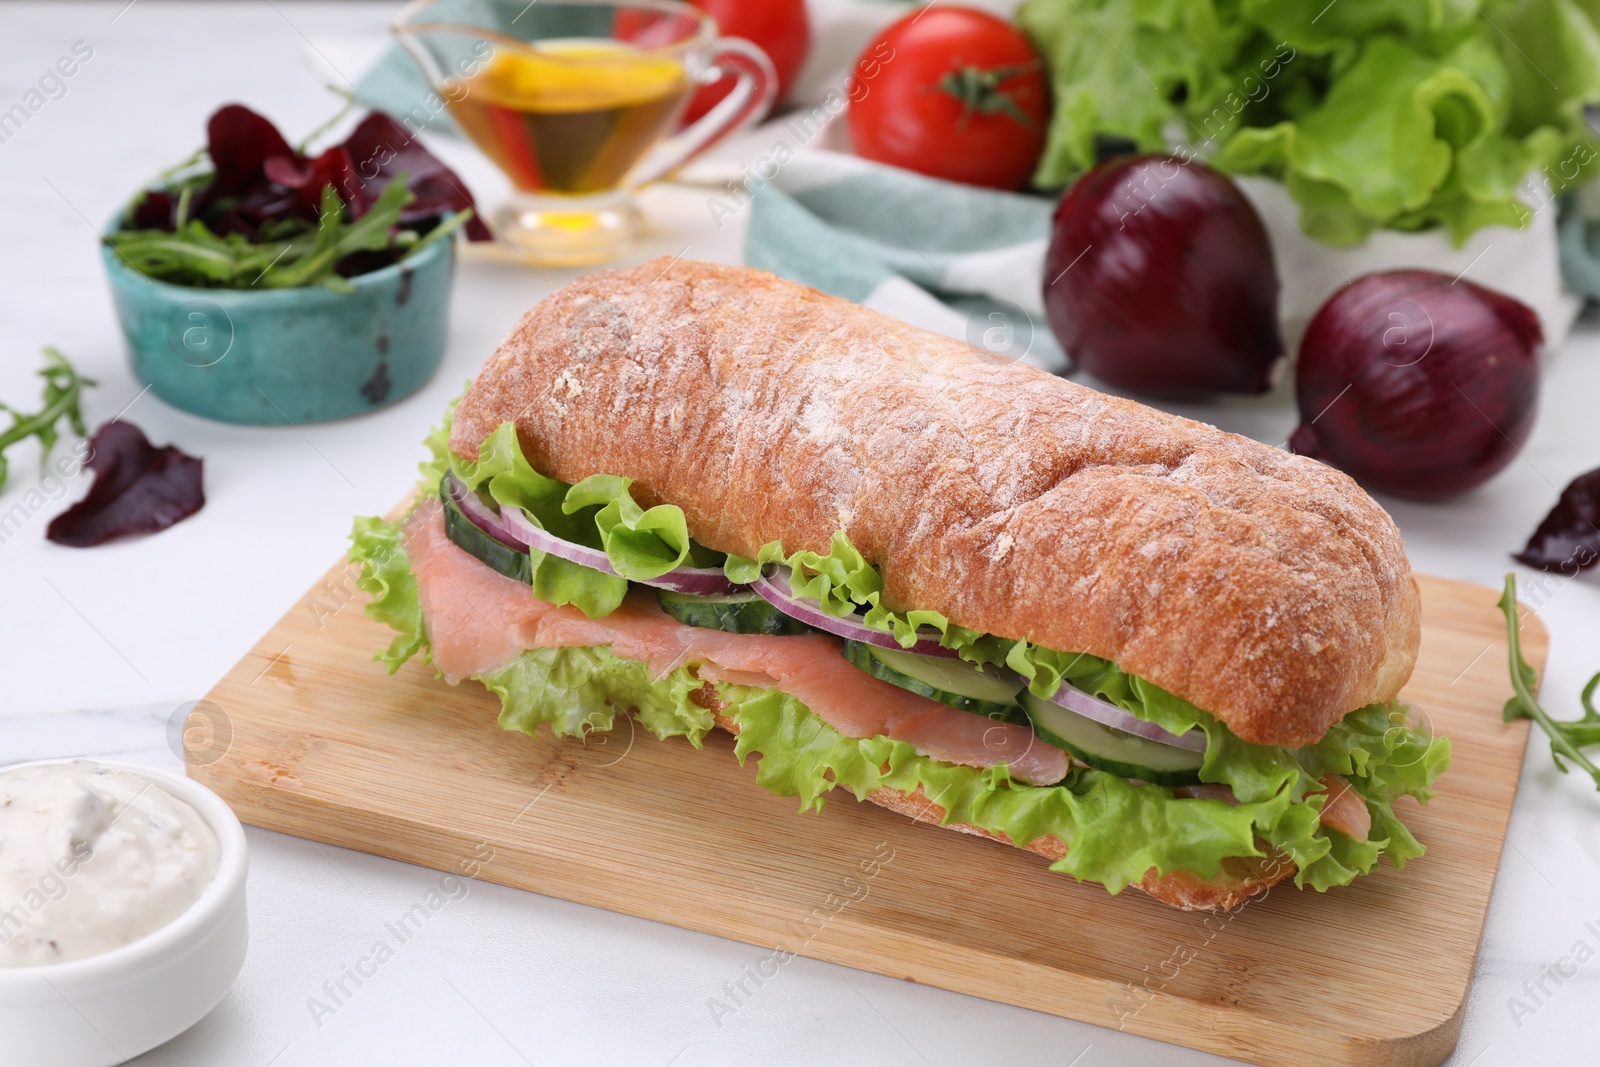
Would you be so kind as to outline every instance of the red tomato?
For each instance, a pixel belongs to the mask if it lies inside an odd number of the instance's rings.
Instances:
[[[812,35],[804,0],[688,0],[693,5],[715,18],[721,36],[744,38],[765,51],[775,67],[778,80],[777,102],[781,102],[808,54]],[[683,120],[686,125],[700,118],[732,91],[733,79],[726,78],[716,84],[700,89],[691,101]]]
[[[1049,111],[1048,85],[1041,60],[1025,36],[1008,22],[981,10],[940,5],[923,8],[890,26],[863,52],[850,88],[849,127],[857,155],[940,178],[985,187],[1016,190],[1028,182],[1043,148]]]

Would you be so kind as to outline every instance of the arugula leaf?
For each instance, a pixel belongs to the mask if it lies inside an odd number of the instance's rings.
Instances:
[[[1600,683],[1600,674],[1596,674],[1584,688],[1580,698],[1586,714],[1577,721],[1554,720],[1538,703],[1531,693],[1538,680],[1537,674],[1523,658],[1520,651],[1520,629],[1517,611],[1515,575],[1508,573],[1503,594],[1498,603],[1507,621],[1509,666],[1513,695],[1503,706],[1503,718],[1507,723],[1523,717],[1537,724],[1549,738],[1554,762],[1562,773],[1569,771],[1562,758],[1566,758],[1591,775],[1600,791],[1600,768],[1581,751],[1581,747],[1600,744],[1600,715],[1593,703],[1593,696]]]
[[[469,207],[455,213],[436,226],[427,234],[410,245],[401,257],[402,260],[409,259],[425,249],[449,236],[475,219],[475,209]],[[412,234],[411,230],[402,231],[397,241],[402,244],[408,243],[399,239]]]
[[[279,273],[270,268],[263,274],[267,288],[285,288],[315,283],[338,292],[353,291],[351,283],[334,272],[334,265],[351,252],[382,249],[390,244],[390,230],[397,225],[402,208],[414,199],[406,184],[406,175],[401,173],[386,187],[368,212],[353,223],[343,222],[344,205],[331,185],[324,187],[318,229],[312,248],[303,260]]]
[[[0,402],[0,413],[12,415],[12,425],[0,434],[0,491],[4,488],[8,474],[8,465],[2,453],[8,446],[30,437],[38,438],[41,448],[41,468],[59,437],[58,422],[65,417],[73,432],[82,437],[87,433],[80,406],[83,388],[99,384],[94,380],[80,375],[61,352],[52,347],[44,347],[46,366],[39,373],[46,381],[41,412],[31,415]]]
[[[107,241],[130,268],[149,277],[175,284],[203,287],[247,288],[276,262],[297,260],[303,252],[290,256],[296,245],[294,240],[252,245],[242,234],[214,235],[200,220],[189,220],[176,231],[146,230],[119,231],[108,236]]]
[[[270,228],[279,239],[253,242],[240,233],[215,234],[199,219],[185,219],[171,232],[159,229],[125,229],[107,235],[106,240],[132,269],[151,278],[175,284],[201,287],[274,289],[317,285],[339,293],[353,291],[351,283],[335,271],[338,263],[352,253],[405,246],[407,257],[430,242],[442,229],[446,235],[468,220],[450,220],[421,240],[412,230],[396,231],[404,208],[414,200],[404,172],[395,176],[360,220],[348,221],[348,209],[331,184],[323,188],[318,225],[313,229],[295,219]],[[187,215],[187,189],[179,196],[179,216]]]

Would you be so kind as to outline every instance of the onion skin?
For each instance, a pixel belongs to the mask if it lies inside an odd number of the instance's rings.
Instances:
[[[1340,468],[1368,488],[1421,501],[1446,498],[1480,486],[1515,459],[1534,426],[1537,404],[1542,331],[1534,311],[1507,295],[1432,271],[1409,270],[1377,273],[1357,279],[1331,297],[1311,321],[1300,346],[1295,390],[1302,423],[1289,440],[1290,450]]]
[[[1053,332],[1076,364],[1111,386],[1139,393],[1174,396],[1216,393],[1260,394],[1271,388],[1274,367],[1284,355],[1277,310],[1279,284],[1268,236],[1253,207],[1230,181],[1202,163],[1166,155],[1146,155],[1103,162],[1070,187],[1057,207],[1045,268],[1044,306]]]

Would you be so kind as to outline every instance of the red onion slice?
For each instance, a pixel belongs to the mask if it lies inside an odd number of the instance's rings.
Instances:
[[[535,524],[520,507],[503,507],[499,515],[515,545],[536,549],[565,560],[620,578],[604,550],[578,544],[555,535]],[[695,596],[723,595],[736,589],[720,568],[679,567],[654,579],[634,580],[640,584]]]
[[[893,634],[868,628],[856,615],[835,616],[826,612],[816,598],[794,596],[792,588],[790,567],[777,567],[771,575],[765,574],[750,587],[784,613],[814,628],[843,637],[877,646],[929,656],[957,658],[956,651],[941,645],[936,632],[925,628],[918,632],[932,635],[919,638],[910,649],[903,648]]]
[[[679,567],[655,579],[639,582],[641,584],[693,596],[718,596],[734,592],[742,587],[728,580],[722,568]]]
[[[446,478],[445,487],[450,499],[466,518],[496,540],[512,548],[522,548],[524,543],[506,526],[498,512],[475,492],[469,489],[451,473]]]
[[[558,537],[534,523],[521,508],[508,506],[501,509],[500,515],[519,543],[523,545],[612,576],[620,577],[612,566],[604,550],[586,546]]]
[[[1050,698],[1051,702],[1108,727],[1152,741],[1191,751],[1203,753],[1207,745],[1207,735],[1196,727],[1180,735],[1174,734],[1155,724],[1147,722],[1112,704],[1063,682],[1057,692]]]

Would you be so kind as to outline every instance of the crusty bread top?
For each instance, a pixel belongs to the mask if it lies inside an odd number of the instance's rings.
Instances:
[[[504,341],[458,406],[450,447],[467,459],[503,420],[515,421],[526,457],[541,471],[571,483],[599,472],[629,476],[640,503],[680,505],[695,539],[715,549],[752,557],[766,541],[822,551],[840,528],[882,572],[890,607],[933,609],[972,629],[1105,658],[1213,713],[1248,742],[1297,746],[1312,743],[1355,707],[1393,698],[1411,672],[1419,637],[1419,599],[1398,531],[1389,518],[1348,476],[1312,460],[1071,383],[764,272],[709,263],[659,261],[588,275],[539,303]]]

